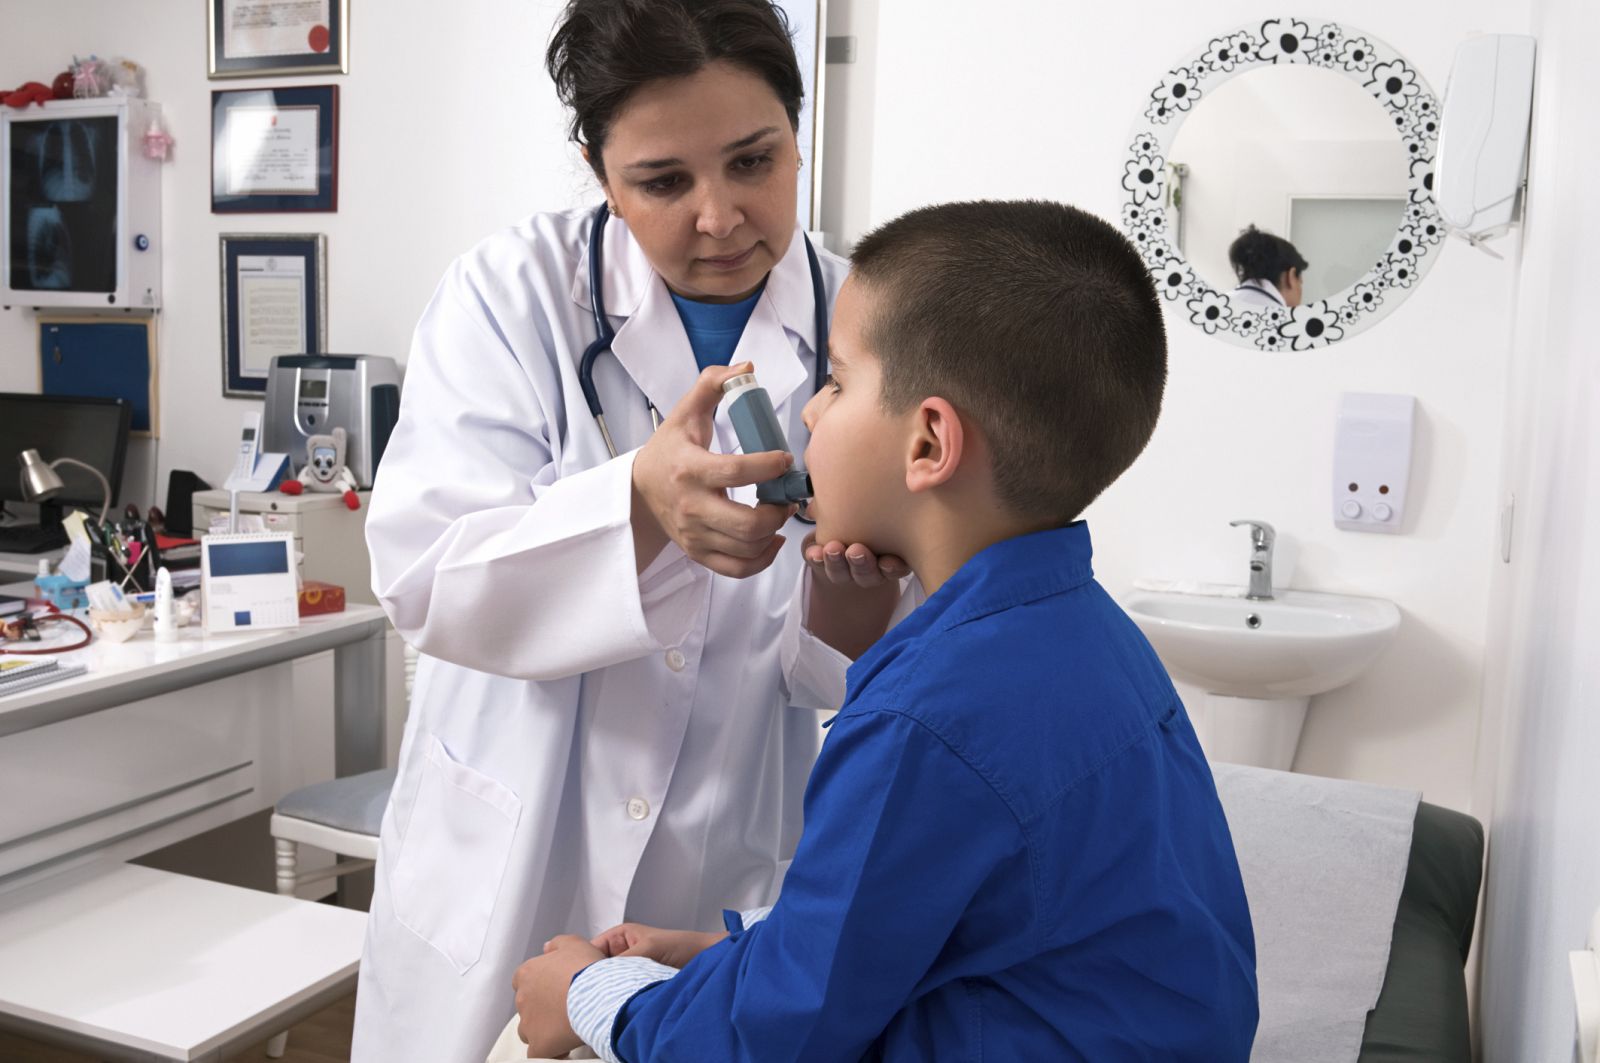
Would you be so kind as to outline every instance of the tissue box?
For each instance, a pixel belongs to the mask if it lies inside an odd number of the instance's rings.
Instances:
[[[315,615],[342,612],[345,608],[345,589],[341,586],[317,580],[305,580],[298,593],[298,615],[302,618]]]

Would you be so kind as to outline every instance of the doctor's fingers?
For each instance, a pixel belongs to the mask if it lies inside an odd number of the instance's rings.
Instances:
[[[727,366],[709,366],[701,372],[693,385],[671,410],[667,420],[679,419],[681,423],[708,423],[722,398],[724,382],[742,374],[753,372],[753,363],[747,361]]]
[[[692,558],[706,568],[721,575],[739,579],[750,577],[764,570],[772,564],[785,544],[784,536],[775,536],[768,548],[756,557],[748,559],[730,554],[714,552],[697,554],[690,552]]]

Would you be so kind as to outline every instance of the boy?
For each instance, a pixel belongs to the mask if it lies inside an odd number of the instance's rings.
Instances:
[[[1072,520],[1141,453],[1156,424],[1167,365],[1161,308],[1138,254],[1111,226],[1073,208],[1042,201],[925,207],[888,224],[861,241],[834,311],[831,382],[806,408],[818,543],[858,542],[907,560],[929,598],[850,667],[847,694],[807,786],[804,834],[773,909],[730,916],[726,938],[621,926],[590,942],[564,935],[517,973],[518,1006],[530,1055],[557,1054],[585,1041],[607,1060],[1197,1060],[1247,1060],[1257,1020],[1253,935],[1235,856],[1210,773],[1180,702],[1153,651],[1092,577],[1087,527]]]

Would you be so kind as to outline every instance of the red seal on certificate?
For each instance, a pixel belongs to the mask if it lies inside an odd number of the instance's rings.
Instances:
[[[313,52],[322,53],[328,50],[330,42],[330,33],[326,25],[319,24],[312,27],[308,34],[308,43]]]

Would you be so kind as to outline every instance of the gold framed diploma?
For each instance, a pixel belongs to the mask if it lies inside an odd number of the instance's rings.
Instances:
[[[323,73],[348,74],[348,0],[207,0],[208,24],[208,77],[213,78],[279,76]]]

